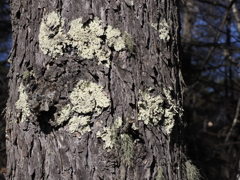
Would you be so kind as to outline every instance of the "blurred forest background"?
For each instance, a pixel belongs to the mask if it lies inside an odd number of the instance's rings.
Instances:
[[[8,53],[10,52],[11,46],[11,24],[10,13],[9,4],[8,0],[0,0],[0,115],[1,113],[0,117],[0,180],[4,179],[4,178],[2,174],[6,171],[5,166],[6,168],[6,160],[5,137],[5,120],[3,115],[4,109],[5,109],[8,96],[7,87],[7,76],[9,65],[7,61]]]
[[[240,179],[240,92],[240,0],[181,0],[180,7],[182,43],[182,72],[186,84],[184,100],[184,120],[186,123],[186,133],[185,137],[187,156],[199,168],[202,178],[208,180],[213,180],[217,179],[226,180],[233,180]],[[7,73],[9,65],[7,61],[7,56],[11,47],[11,26],[9,4],[8,0],[0,0],[0,111],[4,112],[7,96]],[[5,173],[6,160],[5,137],[5,121],[2,115],[0,118],[0,180],[2,178],[1,173]]]

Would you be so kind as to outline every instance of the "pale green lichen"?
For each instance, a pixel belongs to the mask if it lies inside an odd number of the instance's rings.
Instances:
[[[108,149],[108,151],[112,151],[111,150],[114,146],[117,136],[116,130],[115,127],[104,127],[103,132],[103,133],[98,132],[97,135],[97,137],[101,137],[102,139],[105,143],[103,146],[104,149]]]
[[[68,105],[64,106],[61,111],[60,113],[60,117],[57,119],[57,123],[58,125],[62,125],[63,123],[64,122],[68,120],[70,116],[71,111],[71,107],[69,103]]]
[[[59,14],[55,12],[51,12],[53,13],[48,14],[47,18],[42,20],[40,27],[39,40],[39,45],[43,53],[52,57],[53,58],[55,58],[60,55],[63,55],[63,48],[65,47],[66,43],[66,35],[63,31],[64,21],[61,19]]]
[[[104,35],[104,31],[101,25],[101,21],[97,18],[94,18],[94,20],[90,22],[88,26],[83,26],[81,17],[77,19],[72,21],[70,30],[68,31],[68,35],[71,39],[72,41],[71,46],[76,47],[78,51],[78,55],[86,59],[92,59],[97,56],[100,64],[103,60],[108,62],[110,57],[111,52],[109,48],[102,49],[103,39],[100,37]]]
[[[120,128],[122,125],[122,118],[118,117],[114,122],[114,127],[116,128]]]
[[[126,32],[125,32],[123,36],[124,41],[126,48],[132,53],[130,54],[135,54],[134,51],[134,47],[135,45],[132,39],[132,36]]]
[[[49,14],[45,20],[42,20],[40,27],[39,40],[39,45],[43,53],[50,56],[54,59],[58,56],[63,55],[64,50],[68,46],[72,47],[77,49],[77,54],[85,59],[89,59],[98,58],[99,64],[104,63],[108,68],[110,59],[111,52],[110,47],[113,47],[116,51],[120,51],[126,47],[124,39],[121,35],[121,31],[109,25],[107,26],[106,31],[102,26],[102,21],[96,17],[92,20],[85,26],[82,22],[82,18],[79,18],[72,21],[70,25],[70,30],[66,33],[64,30],[64,21],[57,12],[53,12]],[[106,35],[106,40],[102,37]]]
[[[165,180],[165,178],[163,174],[163,169],[160,165],[160,167],[158,167],[157,172],[157,176],[156,174],[155,180]]]
[[[138,130],[138,126],[137,128],[135,123],[132,124],[132,129],[134,130]]]
[[[175,117],[177,114],[181,115],[183,110],[181,109],[179,104],[175,104],[175,103],[170,94],[170,90],[164,89],[163,90],[164,95],[168,105],[167,107],[163,107],[164,101],[163,102],[163,97],[159,96],[153,96],[150,94],[151,88],[147,89],[149,90],[143,92],[143,91],[140,90],[139,94],[141,95],[141,100],[138,101],[138,106],[139,112],[138,119],[141,120],[147,125],[149,124],[155,126],[162,120],[163,120],[163,124],[166,130],[167,134],[170,134],[174,126],[175,122]]]
[[[102,111],[102,110],[110,105],[110,100],[107,96],[103,91],[103,87],[95,83],[89,81],[81,80],[80,80],[75,87],[72,92],[70,96],[71,104],[72,102],[73,106],[72,110],[78,113],[82,114],[86,114],[91,112],[95,112],[95,115],[99,115]]]
[[[26,121],[28,120],[27,117],[29,117],[31,114],[30,108],[28,103],[27,101],[28,97],[25,91],[25,89],[22,83],[21,83],[19,87],[19,98],[17,102],[15,104],[17,109],[21,110],[22,111],[22,115],[21,119],[22,121]]]
[[[87,132],[90,132],[91,130],[90,125],[89,127],[90,121],[90,116],[74,116],[69,120],[68,124],[69,126],[69,130],[71,133],[76,132],[80,132],[78,133],[83,134]]]
[[[176,113],[172,112],[172,110],[170,109],[165,109],[164,118],[165,118],[164,123],[165,128],[167,133],[170,134],[174,126],[175,122],[174,117]]]
[[[122,125],[122,120],[119,116],[114,122],[112,126],[110,127],[104,127],[102,132],[98,131],[97,134],[96,134],[98,138],[103,138],[101,139],[105,142],[103,146],[104,149],[107,149],[108,152],[112,150],[116,142],[118,137],[117,134],[117,129],[119,129]]]
[[[34,75],[33,71],[29,71],[28,70],[24,71],[22,76],[24,80],[25,79],[26,79],[30,77],[35,77],[35,73]]]
[[[70,95],[70,99],[71,103],[63,107],[57,120],[57,124],[61,126],[64,122],[68,121],[69,129],[70,132],[78,132],[81,134],[83,134],[90,131],[90,122],[91,116],[88,114],[91,113],[93,117],[94,116],[98,116],[102,113],[103,109],[108,107],[110,104],[110,100],[108,96],[104,93],[103,87],[95,83],[89,81],[81,80],[77,83],[77,84],[73,90]],[[71,116],[72,114],[76,114],[72,117]]]
[[[155,30],[158,30],[158,24],[156,23],[152,23],[151,27],[152,26]]]
[[[166,108],[165,107],[164,118],[164,125],[166,130],[168,134],[170,134],[174,126],[175,122],[174,116],[175,117],[177,115],[181,118],[183,113],[183,109],[180,107],[179,102],[175,102],[177,103],[176,105],[170,94],[170,90],[164,89],[163,90],[164,94],[167,100],[168,106],[170,107]],[[169,89],[171,89],[170,87]]]
[[[152,26],[156,31],[157,29],[159,33],[159,38],[165,41],[169,41],[170,37],[169,34],[169,30],[170,28],[165,19],[163,19],[161,23],[160,21],[160,26],[162,27],[158,30],[158,25],[157,23],[153,23]]]
[[[134,0],[125,0],[125,3],[129,6],[133,6],[134,4]]]
[[[108,26],[107,31],[106,29],[106,34],[107,42],[110,47],[115,47],[113,48],[117,51],[119,51],[124,48],[125,48],[125,44],[124,40],[121,36],[121,34],[120,30],[117,29],[112,27],[113,26]]]
[[[131,166],[133,165],[133,161],[134,149],[132,138],[127,134],[121,134],[121,140],[122,144],[123,152],[124,161],[126,165]]]
[[[162,106],[163,100],[161,96],[151,96],[149,91],[151,90],[150,88],[148,91],[144,92],[140,90],[139,94],[141,95],[142,100],[139,100],[138,102],[138,106],[139,112],[138,119],[144,121],[144,124],[148,124],[157,125],[161,118],[161,116],[164,112],[164,110]]]
[[[185,165],[187,173],[188,180],[200,180],[201,178],[200,172],[199,171],[196,166],[193,165],[191,161],[192,160],[189,160],[185,162]]]

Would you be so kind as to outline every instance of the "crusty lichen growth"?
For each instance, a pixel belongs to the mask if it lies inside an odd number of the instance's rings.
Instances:
[[[70,99],[71,103],[63,107],[57,120],[57,124],[61,126],[64,122],[68,121],[69,129],[70,132],[78,132],[81,134],[83,134],[90,131],[90,125],[89,127],[91,116],[98,116],[102,113],[103,109],[108,107],[110,104],[110,100],[108,96],[104,92],[103,87],[95,83],[88,81],[84,80],[80,80],[77,84],[73,90],[70,95]]]
[[[125,48],[125,44],[123,38],[122,39],[120,30],[116,29],[109,25],[107,27],[105,31],[102,26],[101,23],[103,22],[96,17],[87,26],[83,26],[81,17],[77,19],[73,21],[72,20],[70,31],[69,29],[68,35],[71,39],[71,42],[70,42],[72,46],[77,48],[78,50],[78,55],[86,59],[92,59],[95,57],[99,60],[99,64],[103,63],[101,62],[107,62],[105,63],[108,68],[110,61],[110,59],[111,51],[109,47],[113,47],[116,51],[119,51]],[[101,37],[106,36],[106,40],[105,40]],[[103,44],[105,44],[106,43],[105,47]]]
[[[126,47],[125,46],[124,40],[121,36],[121,34],[120,30],[116,29],[111,26],[108,26],[107,30],[106,31],[106,36],[108,44],[111,47],[115,47],[113,48],[117,51],[121,51],[120,50]]]
[[[92,131],[91,130],[91,129],[89,125],[91,121],[90,120],[90,116],[74,116],[69,120],[68,124],[69,126],[69,130],[71,133],[75,132],[79,132],[80,134],[84,134],[84,133]]]
[[[185,162],[186,169],[187,173],[188,180],[200,180],[201,178],[201,176],[199,170],[192,164],[191,160],[189,160]]]
[[[158,25],[157,23],[153,23],[152,26],[156,31],[157,29],[159,33],[159,38],[165,41],[169,41],[170,38],[169,33],[170,28],[165,19],[163,19],[161,23],[160,21],[160,29],[158,30]]]
[[[150,95],[150,93],[151,87],[150,89],[145,92],[144,92],[140,90],[139,94],[141,95],[141,100],[138,101],[138,106],[139,112],[138,119],[144,121],[144,124],[148,125],[149,123],[153,125],[157,125],[161,119],[161,116],[164,112],[164,110],[162,106],[163,102],[163,100],[161,96],[154,96]]]
[[[132,39],[132,36],[126,32],[125,32],[123,36],[124,41],[127,49],[129,50],[131,54],[136,54],[134,52],[134,48],[135,44]]]
[[[63,31],[64,21],[61,19],[59,14],[55,12],[51,12],[53,13],[48,14],[47,18],[42,20],[40,27],[39,40],[39,45],[43,53],[54,58],[55,58],[60,55],[63,55],[63,48],[65,47],[67,38]]]
[[[57,123],[58,125],[62,125],[63,123],[69,119],[71,111],[71,105],[69,104],[65,106],[64,106],[61,111],[60,113],[60,117],[57,119]]]
[[[160,167],[158,167],[157,172],[157,176],[156,174],[155,180],[165,180],[165,178],[163,174],[163,169],[160,165]]]
[[[166,89],[163,89],[164,94],[167,100],[168,108],[163,109],[165,110],[164,115],[164,125],[167,133],[170,134],[173,128],[175,123],[175,118],[174,120],[175,115],[179,113],[180,114],[182,114],[182,110],[179,106],[179,104],[176,105],[170,94],[171,91]]]
[[[104,30],[101,25],[101,20],[97,19],[99,18],[94,18],[94,20],[90,22],[88,26],[83,26],[81,17],[77,19],[72,21],[71,23],[71,27],[67,35],[71,38],[72,42],[70,42],[73,47],[77,48],[78,55],[86,59],[92,59],[96,56],[99,61],[100,64],[103,60],[108,62],[110,57],[111,52],[109,48],[108,48],[103,49],[102,47],[103,41],[104,40],[100,37],[104,35]]]
[[[126,47],[124,39],[121,35],[121,31],[109,25],[105,28],[103,28],[101,20],[96,17],[92,20],[86,25],[82,23],[82,18],[75,19],[71,23],[70,29],[68,32],[64,32],[64,21],[58,13],[52,11],[47,17],[44,21],[43,19],[40,26],[39,41],[39,45],[43,53],[50,56],[54,59],[58,56],[62,56],[65,48],[69,46],[73,48],[77,49],[77,54],[85,59],[89,59],[98,58],[99,64],[104,63],[108,68],[110,59],[111,52],[110,47],[111,47],[118,51],[125,49]],[[105,35],[106,39],[103,38]]]
[[[132,129],[134,130],[138,130],[138,126],[137,128],[135,123],[132,123]]]
[[[129,6],[133,6],[134,4],[134,0],[125,0],[125,3]]]
[[[123,155],[124,161],[126,165],[131,166],[133,165],[133,161],[134,149],[132,138],[127,134],[121,134],[121,139],[123,151]]]
[[[178,113],[180,117],[183,111],[179,104],[175,104],[175,103],[170,94],[171,90],[163,89],[163,96],[155,96],[151,95],[150,90],[151,92],[151,88],[147,89],[149,90],[143,92],[140,89],[139,93],[141,97],[139,101],[138,102],[138,106],[139,112],[138,119],[141,120],[147,125],[149,124],[155,126],[162,120],[163,120],[163,124],[165,128],[168,135],[170,134],[174,126],[175,122],[175,117]],[[164,101],[163,102],[163,97],[165,97],[165,100],[169,106],[163,107]]]
[[[89,81],[81,80],[80,80],[75,87],[72,92],[70,96],[71,104],[72,102],[73,106],[72,110],[80,114],[87,114],[91,112],[96,114],[94,115],[99,115],[102,111],[102,110],[110,105],[110,101],[109,97],[107,97],[106,93],[103,92],[103,87],[95,83]]]
[[[119,116],[114,122],[112,126],[110,127],[104,127],[102,132],[98,131],[96,135],[97,135],[98,138],[103,138],[101,139],[105,142],[103,146],[104,149],[107,149],[108,152],[112,150],[110,149],[113,149],[117,140],[118,136],[117,135],[117,129],[119,129],[122,125],[122,120]]]
[[[19,98],[17,102],[15,104],[17,109],[21,110],[22,112],[22,114],[21,121],[25,121],[29,120],[26,118],[29,117],[31,114],[30,108],[28,103],[27,101],[28,97],[25,91],[25,89],[22,83],[21,83],[19,87],[19,91],[18,89],[19,94]]]
[[[35,77],[35,75],[33,71],[31,71],[25,70],[27,71],[24,71],[22,75],[23,79],[26,79],[30,77]]]

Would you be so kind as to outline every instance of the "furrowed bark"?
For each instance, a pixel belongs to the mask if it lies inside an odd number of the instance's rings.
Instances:
[[[111,179],[186,179],[185,162],[182,147],[182,85],[179,67],[179,22],[177,0],[161,1],[108,1],[104,0],[94,1],[69,1],[54,0],[50,1],[12,0],[11,5],[13,32],[13,46],[9,58],[11,65],[9,76],[10,97],[7,104],[7,152],[8,158],[6,179],[13,179],[102,179],[106,180]],[[86,34],[81,36],[75,34],[74,27]],[[76,27],[73,22],[79,23]],[[90,42],[85,42],[88,37]],[[47,34],[47,40],[43,40]]]

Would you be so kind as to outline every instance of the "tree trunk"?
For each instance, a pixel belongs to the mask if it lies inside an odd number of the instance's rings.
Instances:
[[[133,179],[138,180],[147,179],[165,179],[172,180],[187,179],[187,174],[182,146],[182,90],[181,75],[179,69],[179,22],[177,0],[159,1],[155,0],[147,1],[111,1],[101,0],[95,1],[53,0],[49,1],[11,0],[11,6],[13,30],[13,45],[9,58],[11,65],[9,76],[10,97],[8,101],[6,114],[7,122],[7,154],[8,158],[6,178],[20,180],[37,179],[78,179],[82,180],[113,179]]]

